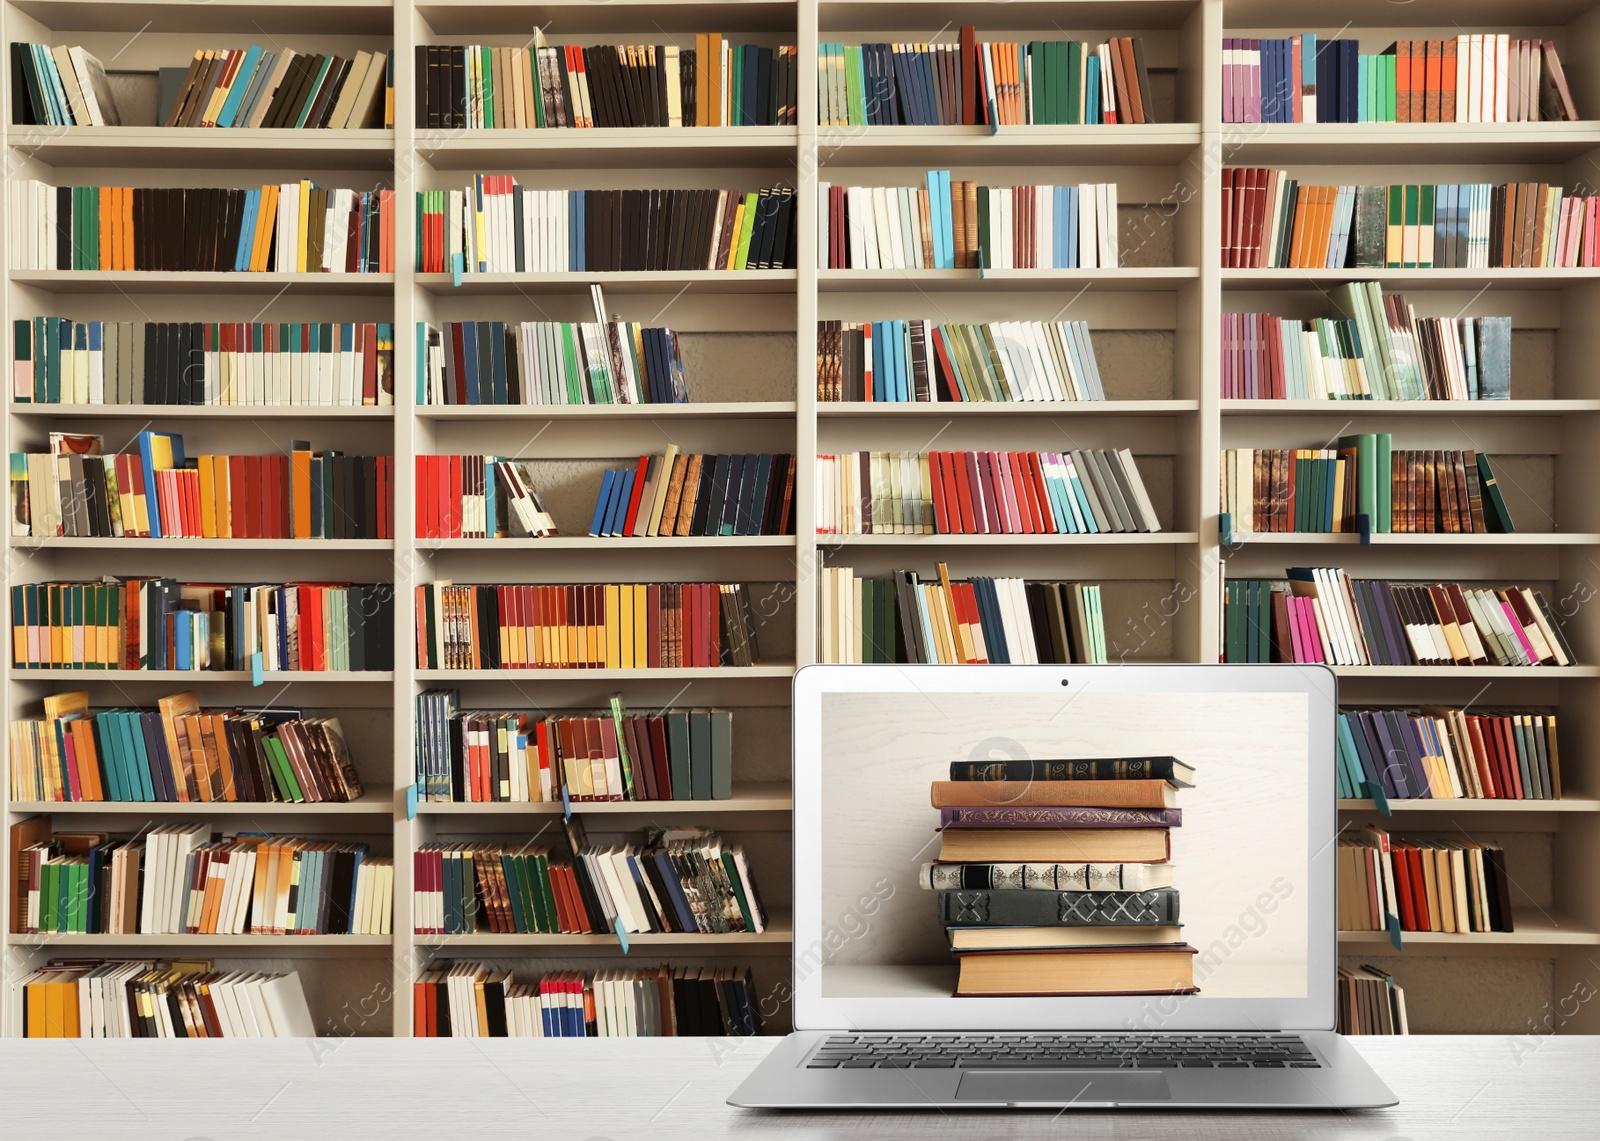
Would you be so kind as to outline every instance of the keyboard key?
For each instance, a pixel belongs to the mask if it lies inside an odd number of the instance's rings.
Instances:
[[[808,1064],[806,1068],[838,1068],[841,1062],[834,1060],[821,1060],[813,1058]]]
[[[841,1068],[852,1069],[859,1069],[872,1068],[876,1065],[875,1061],[868,1059],[854,1059],[843,1063]]]

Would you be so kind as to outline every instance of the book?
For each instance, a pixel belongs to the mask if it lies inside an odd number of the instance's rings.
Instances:
[[[628,322],[451,322],[438,327],[418,322],[418,403],[429,405],[686,403],[689,399],[679,334],[674,330]]]
[[[1183,943],[1181,925],[1165,926],[1097,926],[1075,927],[1049,926],[964,927],[951,929],[948,934],[952,951],[1022,951],[1092,947],[1103,948],[1148,945],[1178,946]]]
[[[1339,891],[1335,894],[1340,930],[1386,930],[1392,922],[1404,931],[1464,933],[1516,930],[1504,852],[1498,844],[1467,839],[1401,838],[1371,826],[1341,837],[1339,845]]]
[[[792,507],[796,465],[791,454],[754,454],[708,455],[681,452],[672,444],[662,456],[640,456],[637,465],[605,472],[588,534],[598,537],[629,537],[749,535],[792,534]],[[722,474],[709,485],[689,483],[687,473],[695,466]],[[676,499],[671,498],[674,485],[680,489]]]
[[[1109,994],[1186,994],[1198,991],[1193,982],[1193,958],[1197,950],[1185,944],[1174,948],[1160,945],[1111,948],[1081,947],[1022,952],[964,951],[959,953],[960,974],[955,993],[957,997],[986,997],[1015,995],[1078,996]]]
[[[58,47],[13,41],[9,60],[12,71],[12,123],[19,125],[104,127],[121,125],[121,115],[102,62],[80,46]],[[46,91],[67,93],[67,102],[45,96]]]
[[[1008,806],[1015,805],[1109,807],[1146,809],[1175,807],[1176,787],[1160,779],[1140,780],[980,780],[935,781],[931,789],[932,807],[961,806]]]
[[[1134,808],[1031,805],[946,806],[940,809],[941,828],[979,828],[1054,829],[1066,827],[1090,829],[1103,828],[1162,828],[1182,825],[1182,808]]]
[[[1470,799],[1560,799],[1562,786],[1556,714],[1535,709],[1494,713],[1442,706],[1424,706],[1418,709],[1341,709],[1337,740],[1339,797],[1369,800],[1368,784],[1381,789],[1389,798]]]
[[[549,537],[561,534],[535,486],[535,467],[530,461],[494,456],[456,456],[422,455],[416,456],[416,481],[414,485],[415,536],[429,539]]]
[[[1366,965],[1354,968],[1338,967],[1337,1032],[1341,1034],[1409,1034],[1404,992],[1392,975],[1372,966]]]
[[[1167,830],[1163,828],[1076,831],[952,829],[940,833],[939,861],[953,863],[1016,863],[1026,861],[1053,863],[1163,863],[1171,857]]]
[[[1175,788],[1192,788],[1196,769],[1169,756],[1125,758],[1088,758],[950,762],[950,778],[951,782],[1139,782],[1162,781]]]
[[[925,863],[919,871],[919,885],[928,890],[998,890],[1002,889],[1052,891],[1141,891],[1172,886],[1172,865],[1165,864],[1127,863],[1103,864],[1027,864]]]
[[[1179,897],[1176,889],[1169,887],[1144,891],[1086,892],[1047,892],[1027,889],[945,890],[938,892],[939,916],[946,927],[1065,926],[1100,925],[1171,925],[1179,922]]]
[[[209,960],[184,961],[55,959],[19,980],[20,999],[27,1009],[21,1030],[25,1038],[246,1038],[315,1036],[315,1025],[298,972],[216,971]]]

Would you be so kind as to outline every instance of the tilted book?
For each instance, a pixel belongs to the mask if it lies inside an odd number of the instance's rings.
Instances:
[[[1152,809],[1012,805],[1008,806],[945,807],[940,810],[941,828],[979,828],[1046,829],[1069,828],[1160,828],[1182,826],[1182,808]]]
[[[960,890],[938,892],[939,920],[947,927],[986,926],[1014,926],[1171,925],[1179,922],[1179,891],[1169,887],[1140,892],[1051,892],[1007,889],[983,891]]]

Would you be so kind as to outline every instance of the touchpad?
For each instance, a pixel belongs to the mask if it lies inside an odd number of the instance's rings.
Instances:
[[[992,1071],[972,1070],[963,1074],[955,1099],[1019,1105],[1099,1104],[1170,1100],[1166,1076],[1156,1071],[1104,1071],[1060,1070]]]

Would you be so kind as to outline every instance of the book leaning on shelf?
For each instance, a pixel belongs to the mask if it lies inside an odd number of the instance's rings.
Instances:
[[[112,709],[90,714],[87,691],[46,696],[43,719],[14,720],[10,723],[12,800],[71,802],[213,802],[228,801],[298,803],[350,802],[364,792],[337,718],[305,718],[299,710],[280,707],[229,710],[202,709],[196,693],[181,693],[160,699],[158,710]]]
[[[797,47],[728,43],[721,34],[695,34],[693,47],[674,44],[548,45],[537,27],[530,46],[416,45],[416,123],[419,127],[452,129],[607,128],[794,125],[795,121]]]
[[[702,668],[707,667],[747,667],[761,662],[749,589],[745,584],[716,583],[477,584],[434,582],[415,587],[417,668],[425,670]]]
[[[1287,568],[1287,581],[1229,580],[1225,583],[1222,660],[1228,662],[1323,662],[1334,665],[1437,666],[1565,666],[1577,663],[1558,616],[1540,591],[1522,587],[1487,588],[1455,583],[1409,584],[1371,579],[1353,579],[1337,567]]]
[[[493,456],[420,455],[416,457],[415,518],[416,537],[424,539],[542,537],[559,535],[559,530],[536,491],[532,462]]]
[[[900,571],[890,578],[859,578],[851,567],[825,567],[820,573],[819,660],[824,662],[933,663],[1106,663],[1107,651],[1100,585],[982,577],[951,581],[942,562],[935,581],[922,582],[914,571]]]
[[[854,322],[825,320],[817,322],[818,400],[911,402],[1060,401],[1105,399],[1086,321],[951,323],[917,320]]]
[[[50,453],[11,455],[12,537],[332,539],[392,539],[393,457],[346,456],[334,451],[314,452],[304,441],[291,441],[289,455],[201,455],[186,460],[182,435],[141,431],[134,442],[138,449],[105,456],[101,437],[52,433]]]
[[[977,41],[975,26],[962,26],[957,44],[824,42],[818,45],[818,102],[820,126],[1027,124],[1056,125],[1155,122],[1142,39],[1117,36],[1099,44],[1068,40],[1034,41],[1027,43]]]
[[[1338,794],[1341,798],[1372,799],[1372,788],[1380,789],[1388,799],[1483,799],[1560,800],[1561,776],[1555,713],[1536,712],[1477,713],[1458,708],[1426,706],[1419,709],[1348,709],[1340,711],[1337,729]]]
[[[795,465],[790,454],[685,454],[671,444],[662,456],[641,456],[636,466],[605,471],[588,534],[598,537],[699,536],[758,536],[791,534]]]
[[[1404,990],[1395,981],[1392,975],[1373,966],[1365,965],[1355,968],[1338,967],[1337,1034],[1402,1035],[1409,1033]]]
[[[393,49],[359,50],[352,57],[288,51],[275,43],[272,50],[255,45],[242,49],[197,50],[186,72],[161,88],[160,122],[166,127],[354,129],[392,127],[394,72]],[[179,69],[161,69],[163,80]]]
[[[393,587],[386,583],[363,585],[322,583],[252,584],[183,583],[166,578],[131,578],[89,582],[47,582],[11,586],[12,664],[16,669],[243,671],[258,665],[263,671],[386,671],[393,668]]]
[[[794,269],[796,253],[794,189],[779,187],[757,191],[686,189],[535,190],[522,187],[511,175],[476,175],[466,190],[417,191],[417,269],[422,272],[558,272]]]
[[[11,267],[15,270],[358,273],[391,273],[394,265],[394,190],[382,188],[369,191],[319,188],[308,181],[263,186],[258,189],[165,187],[59,186],[29,179],[12,184]]]
[[[1337,898],[1338,922],[1340,931],[1383,931],[1397,927],[1400,931],[1457,933],[1512,932],[1515,928],[1505,854],[1500,845],[1463,838],[1458,841],[1425,838],[1401,839],[1370,825],[1341,835],[1338,849],[1339,867]]]
[[[625,1037],[754,1035],[763,1032],[760,1005],[748,967],[613,968],[594,971],[546,971],[535,981],[517,982],[511,971],[474,963],[445,963],[432,964],[413,985],[414,1037]]]
[[[369,322],[320,323],[79,321],[44,316],[14,320],[13,402],[110,405],[143,404],[229,406],[272,405],[392,406],[394,402],[394,325]]]
[[[767,924],[742,845],[725,843],[717,834],[703,828],[653,829],[640,841],[602,846],[588,844],[579,820],[566,821],[571,855],[522,842],[513,847],[489,843],[425,845],[415,855],[413,912],[419,934],[467,934],[484,931],[506,934],[604,934],[618,930],[632,934],[686,933],[708,935],[765,932]]]
[[[21,844],[15,876],[19,890],[26,885],[18,933],[258,935],[388,935],[394,894],[392,860],[370,855],[367,844],[252,833],[214,837],[209,823],[158,825],[131,839],[114,839],[102,832],[57,833]]]
[[[12,122],[17,125],[80,126],[121,126],[121,116],[102,61],[79,46],[59,46],[13,41],[10,46],[10,64],[12,71]]]
[[[1162,528],[1129,449],[1062,452],[865,452],[817,456],[818,502],[816,514],[818,534],[1066,534],[1158,531]]]
[[[1509,268],[1594,266],[1600,263],[1600,198],[1540,182],[1455,184],[1303,185],[1283,170],[1229,167],[1222,172],[1223,268]]]
[[[652,714],[626,713],[619,695],[613,695],[609,711],[592,714],[560,715],[462,710],[456,691],[427,690],[417,697],[417,782],[424,802],[534,802],[721,800],[732,798],[733,712],[713,709],[664,709]]]
[[[674,330],[642,326],[635,322],[452,322],[440,328],[418,323],[418,403],[426,405],[560,405],[685,403],[688,399],[678,334]]]
[[[237,1038],[316,1037],[316,1029],[298,972],[216,971],[209,960],[162,961],[57,959],[19,981],[19,1036],[30,1038]]]
[[[989,187],[950,178],[950,171],[928,170],[924,186],[861,187],[819,183],[819,268],[830,269],[985,269],[1114,268],[1119,266],[1117,184]]]
[[[1222,47],[1223,119],[1224,123],[1459,123],[1579,120],[1553,41],[1491,33],[1464,34],[1444,40],[1398,40],[1378,54],[1360,54],[1358,39],[1329,39],[1308,32],[1284,38],[1227,38]]]

